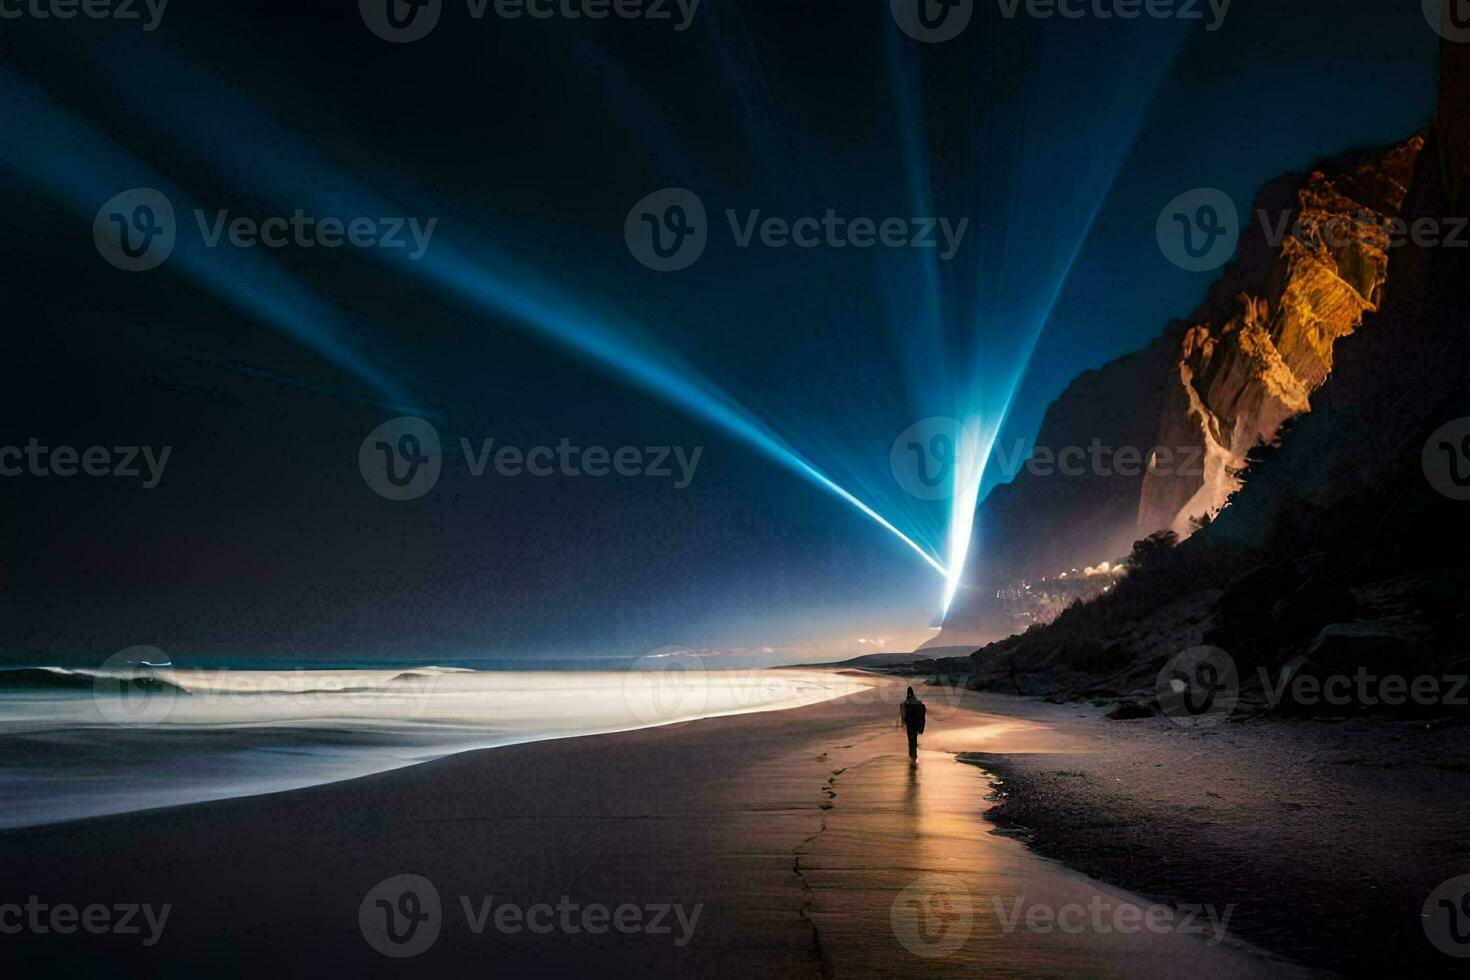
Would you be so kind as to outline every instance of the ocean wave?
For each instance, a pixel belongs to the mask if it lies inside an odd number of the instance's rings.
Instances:
[[[391,678],[391,682],[413,677],[428,677],[458,674],[473,674],[479,672],[471,668],[430,666],[424,666],[401,671]]]
[[[95,691],[106,693],[126,683],[131,687],[162,691],[171,690],[180,693],[190,693],[186,688],[170,679],[163,678],[152,672],[131,672],[49,667],[26,667],[22,668],[0,668],[0,692]]]
[[[0,693],[85,692],[112,693],[125,684],[133,690],[173,691],[182,694],[225,694],[229,696],[355,694],[390,691],[414,682],[445,676],[479,673],[469,668],[428,666],[392,671],[374,669],[310,670],[306,671],[152,668],[132,670],[47,667],[0,668]]]

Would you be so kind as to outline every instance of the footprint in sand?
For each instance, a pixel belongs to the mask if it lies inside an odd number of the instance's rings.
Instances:
[[[830,809],[837,794],[833,786],[837,777],[845,771],[845,769],[834,770],[828,778],[822,792],[828,799],[819,805],[821,809],[825,810]]]

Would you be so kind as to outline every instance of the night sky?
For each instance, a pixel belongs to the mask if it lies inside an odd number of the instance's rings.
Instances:
[[[439,25],[421,41],[392,45],[369,32],[354,2],[170,6],[155,30],[119,20],[0,20],[0,190],[9,243],[0,279],[7,319],[1,445],[172,447],[162,480],[24,475],[0,478],[0,609],[5,659],[47,663],[151,643],[181,661],[634,657],[668,646],[803,659],[912,647],[933,634],[943,581],[913,550],[771,448],[790,449],[926,549],[942,555],[949,504],[909,495],[890,471],[890,447],[905,428],[929,416],[978,417],[1009,441],[1032,438],[1046,405],[1074,375],[1141,346],[1198,302],[1211,277],[1170,266],[1153,238],[1160,207],[1191,187],[1221,187],[1244,211],[1264,181],[1354,148],[1396,142],[1429,122],[1436,43],[1417,2],[1234,4],[1216,32],[1197,22],[1008,19],[986,2],[958,40],[922,45],[898,31],[886,3],[705,0],[684,32],[672,21],[471,18],[462,0],[446,0]],[[724,211],[771,216],[944,216],[970,225],[952,259],[935,250],[737,247]],[[261,219],[274,215],[438,219],[422,259],[382,248],[204,248],[192,209]],[[703,447],[691,484],[653,477],[472,476],[458,439],[517,446]],[[130,274],[107,264],[93,241],[93,219],[112,195],[141,185],[162,189],[177,211],[177,247],[160,268]],[[415,501],[374,494],[358,468],[359,445],[378,424],[405,414],[428,419],[447,450],[437,486]],[[709,247],[691,268],[662,274],[640,265],[623,239],[634,202],[668,186],[694,190],[708,210]]]

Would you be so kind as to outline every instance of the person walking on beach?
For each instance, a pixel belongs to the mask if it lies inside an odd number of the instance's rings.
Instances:
[[[900,720],[907,732],[909,757],[916,762],[918,736],[924,732],[926,709],[925,704],[917,698],[912,687],[907,687],[907,698],[900,705]]]

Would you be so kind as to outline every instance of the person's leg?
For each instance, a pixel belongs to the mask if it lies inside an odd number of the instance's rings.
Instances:
[[[911,759],[916,759],[917,753],[917,743],[918,733],[916,729],[908,727],[907,731],[909,755]]]

